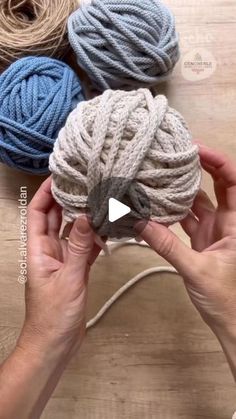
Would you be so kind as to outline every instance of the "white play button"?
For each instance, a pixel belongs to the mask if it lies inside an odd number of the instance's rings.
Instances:
[[[123,217],[131,212],[131,210],[128,206],[113,198],[110,198],[109,201],[108,215],[109,221],[110,222],[112,223]]]
[[[137,232],[135,227],[137,222],[143,220],[144,228],[150,219],[152,213],[151,210],[150,200],[145,191],[138,183],[128,178],[121,178],[111,177],[105,179],[100,182],[89,192],[86,206],[88,210],[90,222],[96,235],[103,237],[116,242],[121,240],[121,241],[137,237]]]

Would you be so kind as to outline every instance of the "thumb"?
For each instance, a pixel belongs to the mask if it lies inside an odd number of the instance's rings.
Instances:
[[[82,275],[85,275],[89,266],[89,261],[94,244],[94,235],[93,231],[90,226],[86,216],[78,218],[75,222],[73,226],[69,236],[68,247],[68,252],[67,265],[70,270],[76,270],[77,273],[79,270]]]
[[[149,222],[146,226],[142,232],[141,230],[141,224],[136,226],[140,231],[140,235],[150,246],[154,250],[167,261],[174,266],[177,271],[184,277],[188,277],[198,266],[199,262],[199,254],[186,245],[170,230],[166,227],[155,222]]]

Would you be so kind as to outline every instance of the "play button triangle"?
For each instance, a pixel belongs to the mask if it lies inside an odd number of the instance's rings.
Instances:
[[[109,222],[113,223],[114,222],[123,217],[131,212],[131,210],[128,206],[113,198],[110,198],[109,201],[108,216]]]

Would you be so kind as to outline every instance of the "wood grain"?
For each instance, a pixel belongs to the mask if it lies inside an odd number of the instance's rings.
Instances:
[[[150,276],[125,295],[110,311],[94,329],[90,330],[81,351],[70,364],[43,415],[43,419],[160,419],[230,419],[236,407],[235,398],[235,387],[229,369],[218,342],[202,321],[188,299],[181,278],[163,274]],[[217,61],[217,70],[213,76],[200,82],[190,82],[184,79],[181,73],[181,61],[177,66],[170,82],[159,86],[159,91],[167,94],[171,105],[183,113],[193,133],[194,137],[229,154],[236,162],[236,58],[235,49],[236,27],[236,0],[170,0],[166,2],[174,9],[183,55],[197,47],[204,47],[212,53]],[[0,206],[0,227],[1,235],[0,258],[1,287],[0,300],[0,360],[4,359],[14,345],[22,323],[24,312],[24,288],[17,282],[18,270],[19,211],[17,207],[20,186],[27,185],[29,201],[43,178],[18,173],[1,165]],[[111,257],[101,257],[94,268],[90,283],[88,317],[93,316],[110,295],[132,276],[146,268],[165,263],[150,250],[136,247],[126,247],[116,251]],[[212,186],[208,176],[204,176],[203,186],[213,196]],[[179,227],[177,232],[186,240]]]

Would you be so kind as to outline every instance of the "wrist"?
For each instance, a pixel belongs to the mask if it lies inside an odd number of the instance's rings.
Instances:
[[[62,336],[57,335],[52,333],[46,334],[41,333],[33,328],[29,323],[25,323],[22,330],[17,342],[16,347],[22,354],[28,356],[28,357],[32,356],[39,361],[50,364],[55,367],[59,363],[68,363],[75,350],[76,344],[75,339],[66,339]]]
[[[232,345],[235,351],[236,345],[236,326],[228,326],[224,327],[218,327],[212,328],[213,331],[222,345],[227,346],[229,349]]]
[[[220,341],[230,342],[231,343],[235,343],[236,341],[236,324],[225,319],[224,321],[221,317],[221,321],[217,322],[215,320],[206,322]]]
[[[229,364],[235,380],[236,382],[236,326],[230,326],[223,328],[224,327],[219,327],[215,329],[212,329],[214,332],[220,343],[225,354]]]
[[[0,385],[2,394],[1,409],[4,411],[3,416],[9,418],[17,418],[22,419],[32,417],[39,418],[45,406],[65,369],[70,358],[70,352],[67,346],[61,345],[56,345],[56,341],[51,340],[50,342],[40,337],[35,334],[29,333],[29,327],[25,325],[16,345],[15,349],[2,366],[0,373]]]

